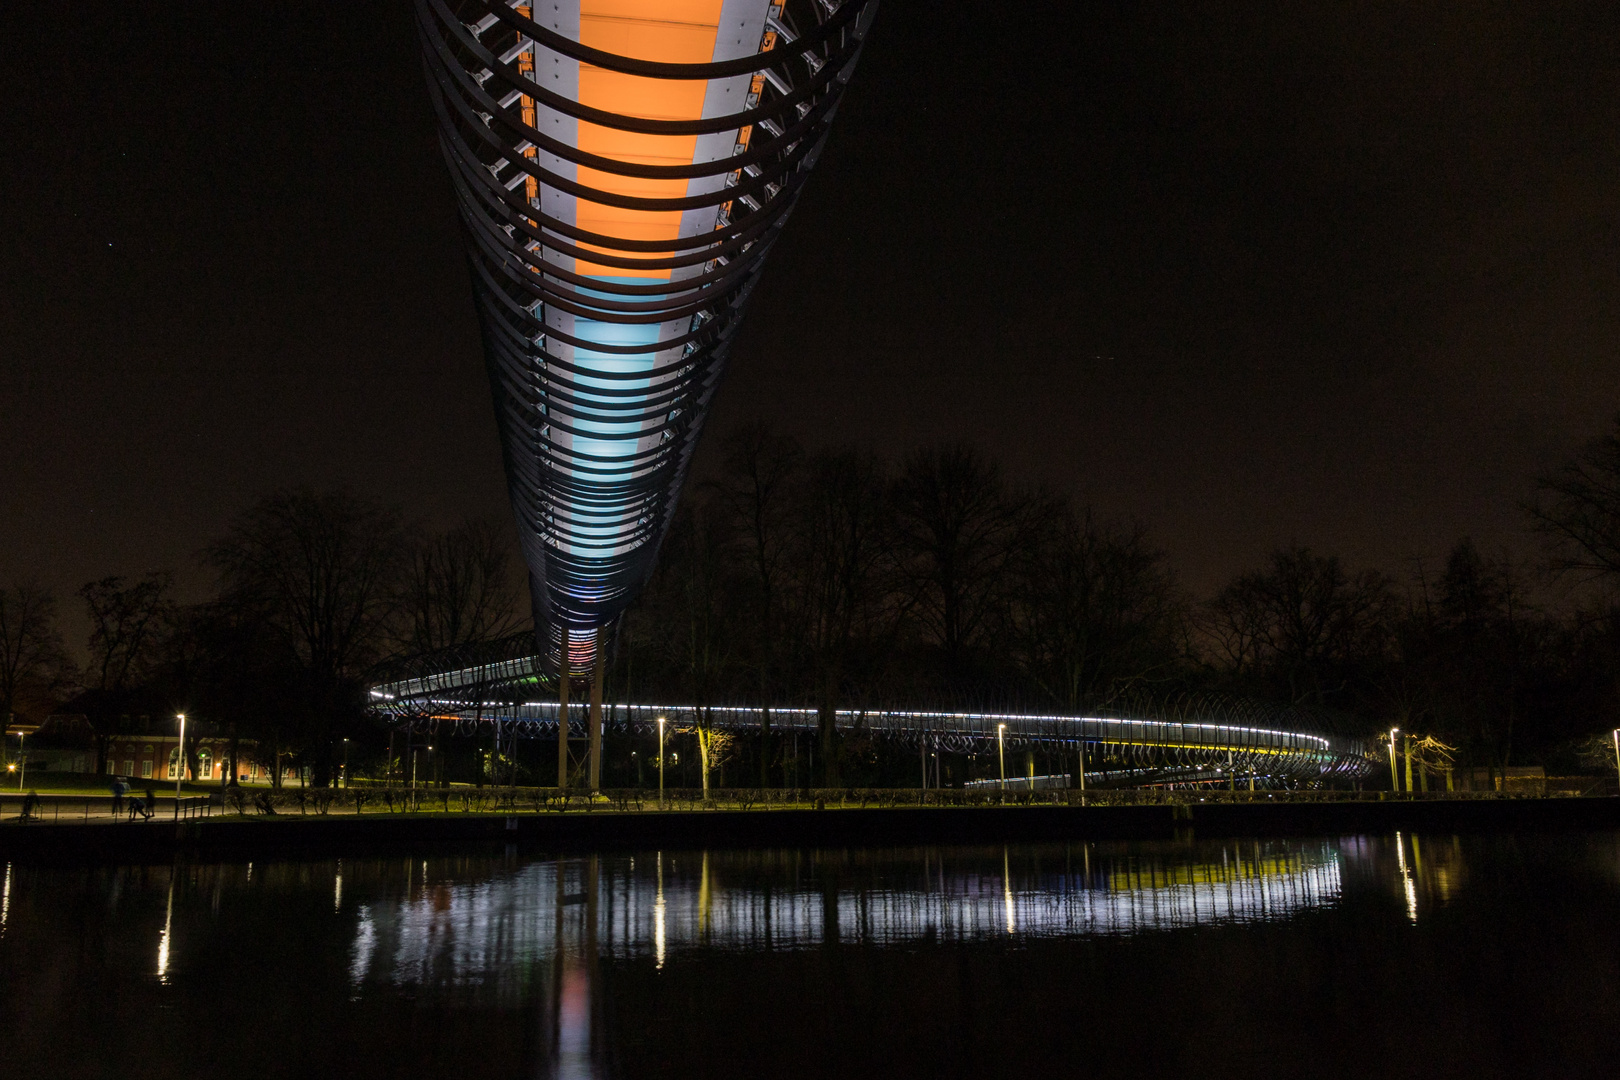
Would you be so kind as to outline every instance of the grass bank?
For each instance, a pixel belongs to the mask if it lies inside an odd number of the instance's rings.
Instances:
[[[225,860],[269,855],[362,854],[510,845],[535,851],[718,847],[855,847],[920,843],[936,844],[1210,836],[1323,835],[1385,833],[1398,829],[1431,832],[1620,828],[1620,797],[1576,799],[1227,800],[1099,805],[850,805],[824,804],[824,809],[793,805],[700,809],[612,808],[604,802],[574,809],[485,811],[402,808],[385,813],[219,814],[177,822],[160,812],[151,822],[70,820],[19,825],[10,814],[0,829],[0,858],[55,861],[144,861],[181,856]]]

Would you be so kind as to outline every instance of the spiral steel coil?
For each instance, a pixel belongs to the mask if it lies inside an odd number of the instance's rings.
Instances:
[[[441,145],[458,200],[507,474],[543,649],[555,656],[566,628],[574,671],[592,662],[596,631],[620,616],[650,573],[746,301],[822,147],[878,3],[867,0],[416,0],[420,39]]]

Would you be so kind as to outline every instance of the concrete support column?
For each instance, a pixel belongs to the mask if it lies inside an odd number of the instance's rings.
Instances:
[[[559,701],[558,787],[565,790],[568,786],[568,756],[570,669],[569,643],[570,639],[568,626],[564,624],[561,629],[561,642],[559,664],[559,680],[558,689]]]
[[[602,770],[603,689],[605,660],[605,633],[603,627],[598,627],[595,636],[595,650],[589,710],[589,786],[593,793],[600,789]]]

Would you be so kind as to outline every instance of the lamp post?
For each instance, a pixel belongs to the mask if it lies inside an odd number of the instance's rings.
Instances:
[[[18,788],[19,792],[23,790],[26,771],[26,757],[24,741],[26,736],[26,732],[18,731],[19,743],[19,777]]]
[[[1005,793],[1005,772],[1004,741],[1005,723],[999,723],[998,728],[998,746],[999,780],[1000,790]]]
[[[1620,773],[1620,729],[1616,729],[1613,733],[1616,755],[1616,759],[1617,773]]]
[[[180,712],[177,716],[179,723],[179,742],[177,750],[176,801],[180,800],[185,771],[184,745],[186,716]]]
[[[1396,749],[1396,735],[1399,730],[1398,728],[1392,728],[1389,733],[1390,763],[1392,782],[1392,787],[1396,792],[1400,792],[1399,778],[1397,770]]]
[[[342,739],[344,754],[342,768],[343,772],[342,781],[345,788],[349,786],[348,758],[349,750],[349,738],[345,737]]]
[[[659,763],[658,767],[659,777],[659,805],[663,807],[664,799],[665,778],[664,774],[665,766],[665,731],[666,717],[660,716],[657,720],[659,732]]]
[[[178,734],[178,743],[176,753],[176,782],[174,812],[175,822],[179,821],[179,812],[185,769],[184,742],[185,732],[185,714],[178,712],[177,717],[179,723]]]

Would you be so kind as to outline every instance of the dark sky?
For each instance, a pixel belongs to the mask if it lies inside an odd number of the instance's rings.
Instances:
[[[1601,431],[1620,405],[1620,4],[1606,2],[1005,4],[886,0],[823,160],[758,289],[709,433],[761,416],[813,443],[860,441],[894,454],[921,442],[966,437],[1002,459],[1014,476],[1071,491],[1106,514],[1145,521],[1194,589],[1207,590],[1292,539],[1392,571],[1469,533],[1487,547],[1526,543],[1518,507],[1534,471]],[[0,50],[0,579],[39,577],[67,594],[90,577],[186,563],[238,510],[279,485],[352,486],[440,523],[468,512],[505,512],[504,484],[450,191],[435,145],[408,3],[14,3]]]

